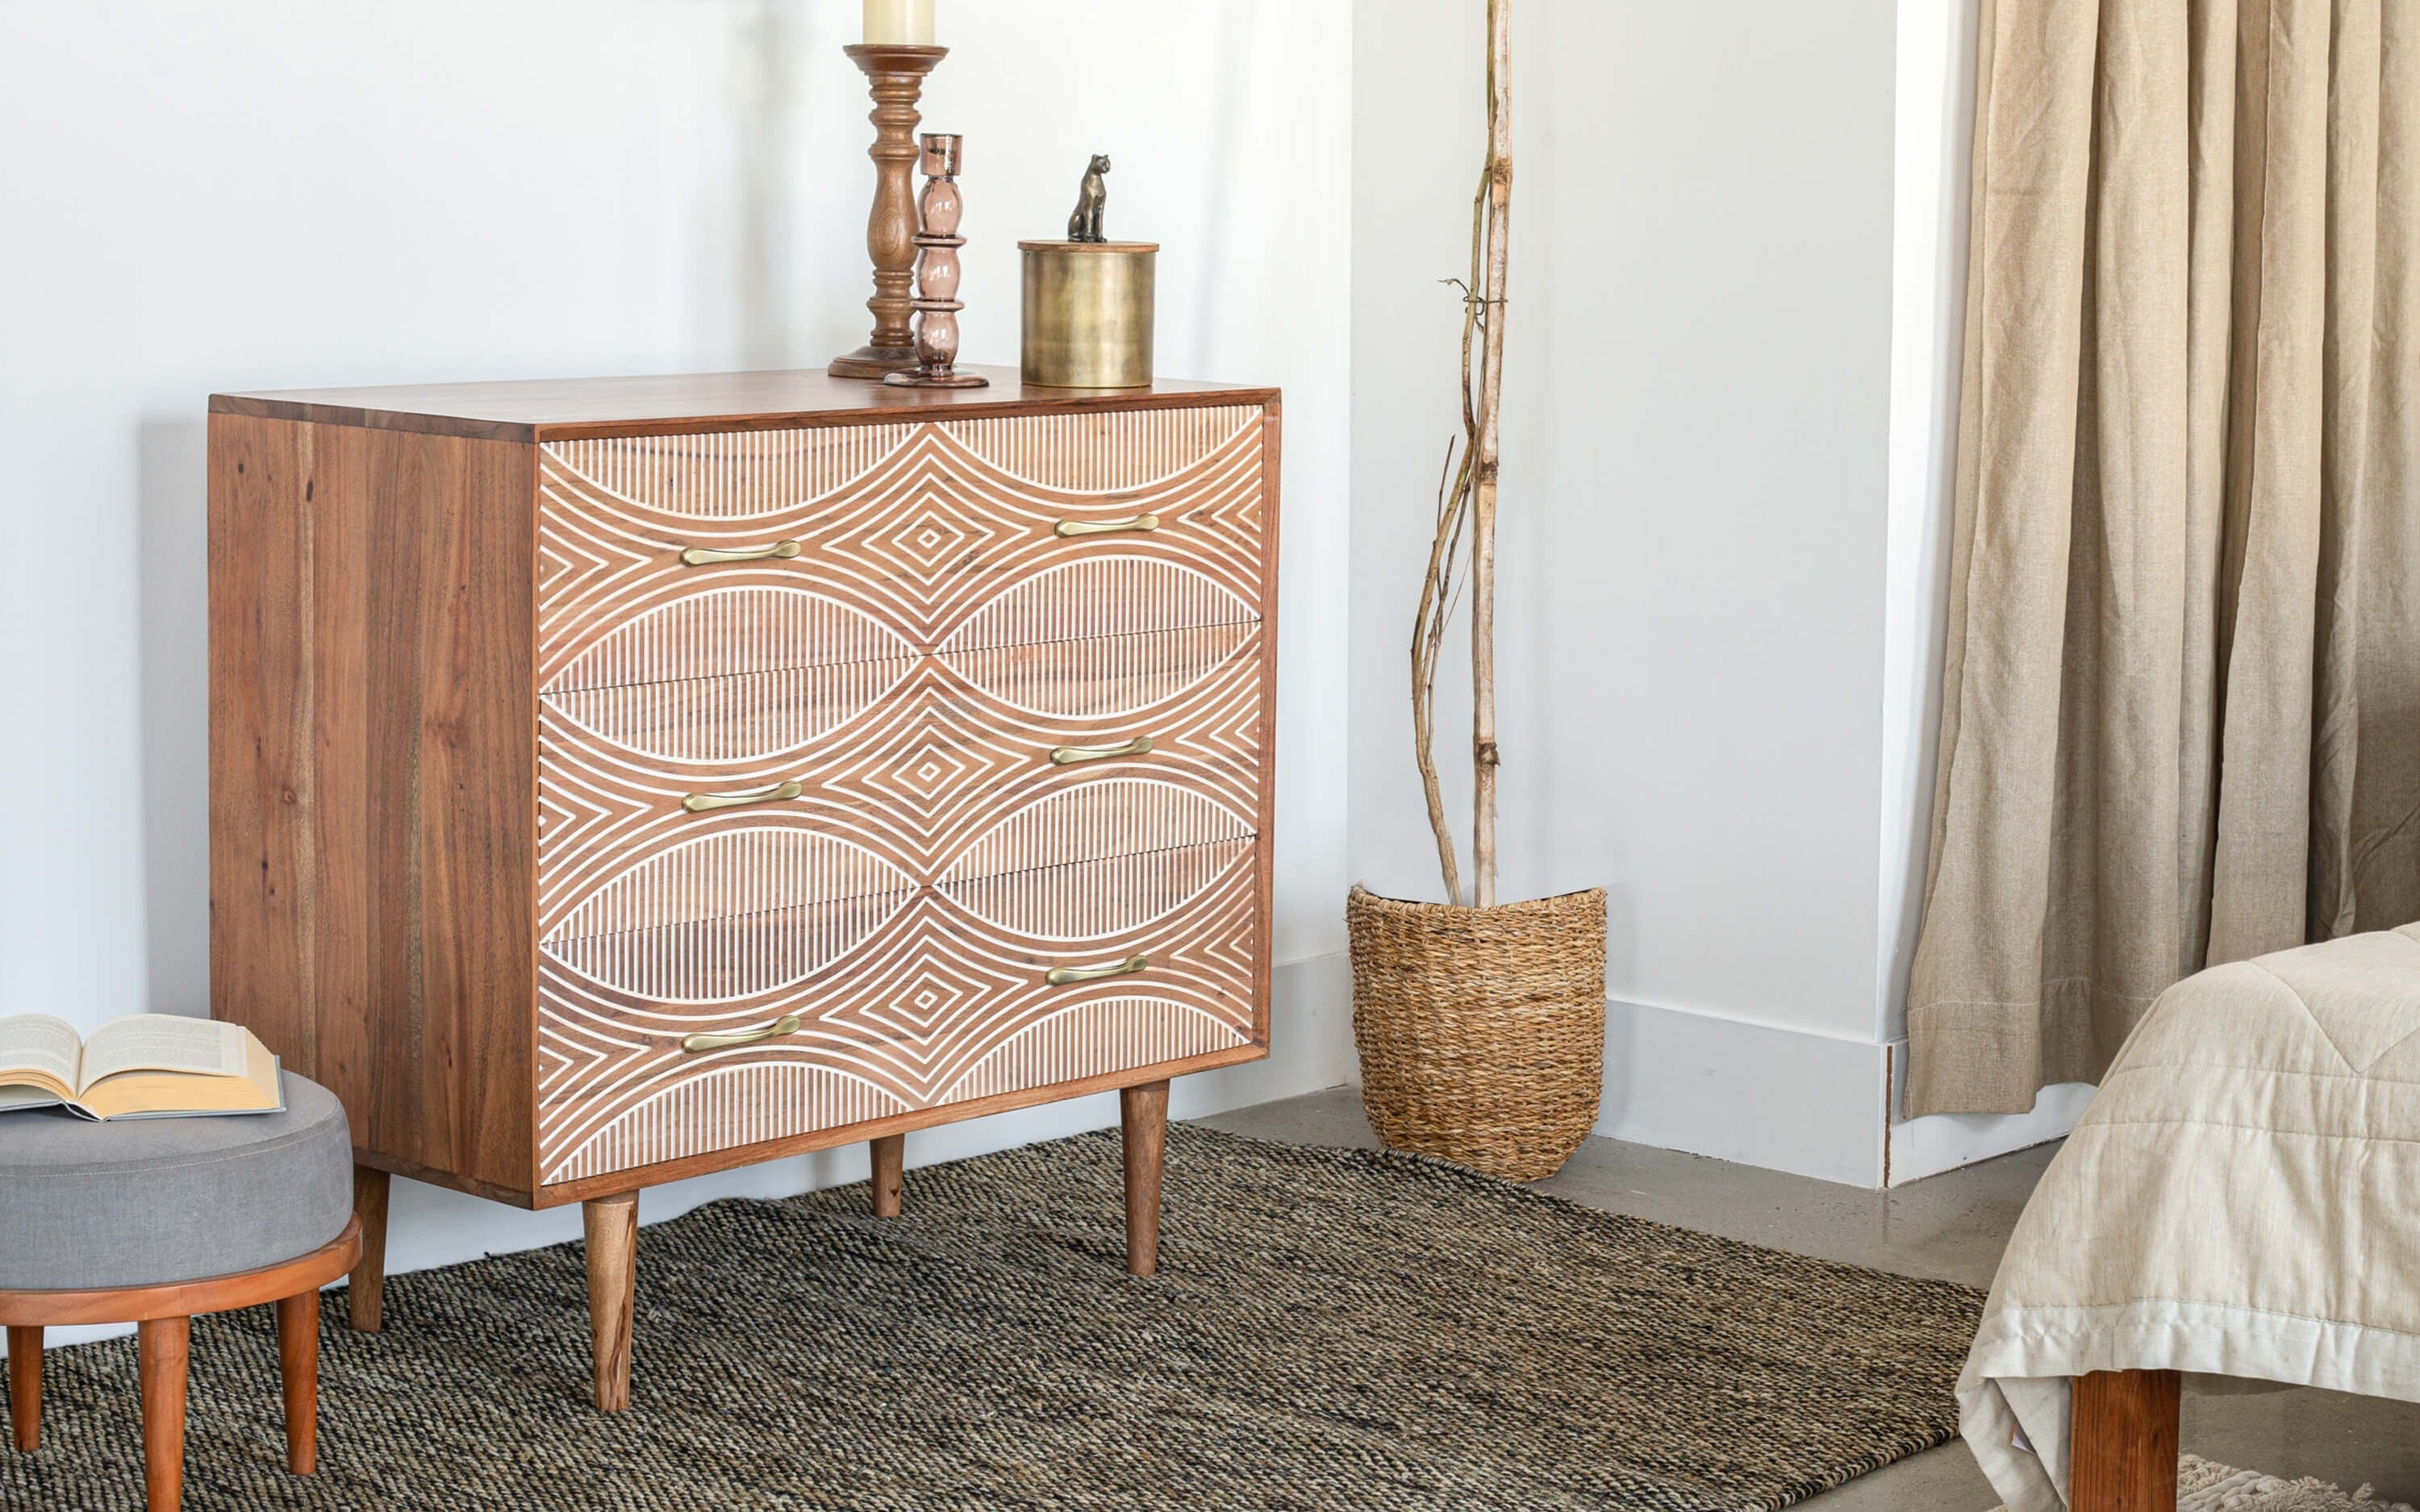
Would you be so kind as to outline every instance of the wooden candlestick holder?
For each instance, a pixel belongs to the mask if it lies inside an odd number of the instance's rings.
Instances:
[[[956,314],[965,307],[955,297],[961,274],[958,253],[966,239],[958,234],[964,206],[955,180],[962,160],[962,137],[932,132],[922,137],[922,171],[928,177],[919,206],[922,228],[913,239],[921,252],[917,271],[916,368],[891,372],[882,380],[892,387],[965,388],[987,386],[988,378],[954,371],[954,363],[961,342]]]
[[[918,109],[923,79],[948,53],[946,47],[860,44],[844,49],[868,78],[874,108],[869,116],[877,133],[869,150],[877,177],[866,237],[876,291],[866,303],[876,320],[866,345],[834,359],[828,367],[830,376],[878,379],[889,373],[919,365],[910,323],[917,224],[912,196],[913,167],[920,156],[914,134],[922,117]]]

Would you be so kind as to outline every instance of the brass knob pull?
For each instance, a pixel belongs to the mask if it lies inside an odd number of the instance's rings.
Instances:
[[[797,1033],[802,1027],[802,1020],[798,1014],[785,1014],[772,1023],[758,1028],[726,1033],[697,1033],[685,1036],[679,1042],[684,1053],[693,1055],[722,1049],[752,1044]]]
[[[1119,520],[1094,521],[1060,520],[1054,528],[1056,536],[1066,538],[1118,532],[1148,532],[1157,530],[1159,520],[1156,515],[1144,514]]]
[[[684,564],[692,566],[715,563],[797,558],[800,553],[800,543],[796,540],[783,540],[764,547],[732,549],[691,547],[682,550],[678,558]]]
[[[801,783],[793,779],[755,793],[721,795],[711,794],[692,794],[683,798],[681,806],[687,812],[697,813],[759,803],[781,801],[798,798],[803,791]]]
[[[1149,956],[1138,954],[1118,962],[1085,967],[1054,967],[1046,973],[1046,980],[1049,985],[1062,986],[1087,982],[1140,972],[1150,965]]]
[[[1058,765],[1068,765],[1119,757],[1146,754],[1154,750],[1154,742],[1149,735],[1140,735],[1117,745],[1094,747],[1065,746],[1054,748],[1048,754],[1049,763]]]

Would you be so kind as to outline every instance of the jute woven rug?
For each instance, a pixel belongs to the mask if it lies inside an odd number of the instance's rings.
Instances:
[[[910,1172],[903,1219],[869,1218],[862,1186],[778,1201],[721,1201],[642,1232],[632,1410],[608,1418],[589,1408],[583,1258],[576,1243],[392,1279],[382,1335],[352,1335],[332,1292],[325,1312],[320,1474],[306,1481],[284,1473],[272,1317],[266,1308],[195,1322],[186,1505],[192,1512],[298,1508],[459,1512],[480,1509],[1653,1509],[1658,1512],[1777,1508],[1953,1436],[1953,1381],[1980,1309],[1974,1290],[1814,1260],[1590,1210],[1420,1158],[1277,1145],[1180,1125],[1171,1131],[1161,1276],[1140,1282],[1124,1275],[1118,1141],[1104,1133]],[[0,1453],[0,1507],[131,1512],[141,1504],[132,1340],[52,1350],[40,1454]]]

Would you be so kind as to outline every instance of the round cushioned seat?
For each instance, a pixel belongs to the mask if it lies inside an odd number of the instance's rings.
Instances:
[[[0,1113],[0,1290],[124,1288],[195,1280],[283,1264],[335,1241],[351,1216],[352,1149],[347,1116],[333,1093],[290,1072],[282,1076],[287,1111],[277,1114],[90,1122],[57,1110]]]

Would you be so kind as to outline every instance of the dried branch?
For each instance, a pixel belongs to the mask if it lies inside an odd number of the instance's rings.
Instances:
[[[1451,825],[1446,813],[1435,754],[1435,683],[1445,638],[1466,586],[1471,589],[1474,714],[1474,854],[1477,904],[1493,905],[1497,888],[1496,818],[1497,757],[1494,731],[1494,536],[1496,490],[1511,173],[1509,125],[1509,0],[1488,0],[1488,156],[1473,203],[1468,277],[1444,280],[1463,295],[1460,465],[1455,466],[1456,443],[1450,440],[1440,478],[1431,552],[1415,623],[1411,655],[1415,752],[1448,900],[1465,902]],[[1466,549],[1470,552],[1467,569],[1456,574]]]
[[[1471,634],[1473,679],[1473,853],[1476,905],[1487,908],[1497,902],[1498,869],[1497,824],[1499,755],[1495,720],[1495,563],[1497,502],[1500,451],[1500,413],[1512,172],[1509,69],[1511,0],[1489,0],[1487,208],[1484,216],[1485,263],[1481,321],[1483,329],[1471,492]]]
[[[1434,753],[1435,682],[1444,638],[1459,586],[1452,575],[1467,509],[1467,465],[1457,473],[1454,465],[1456,442],[1450,439],[1441,469],[1432,550],[1412,640],[1412,698],[1416,757],[1449,903],[1460,903],[1462,896],[1458,861]]]

